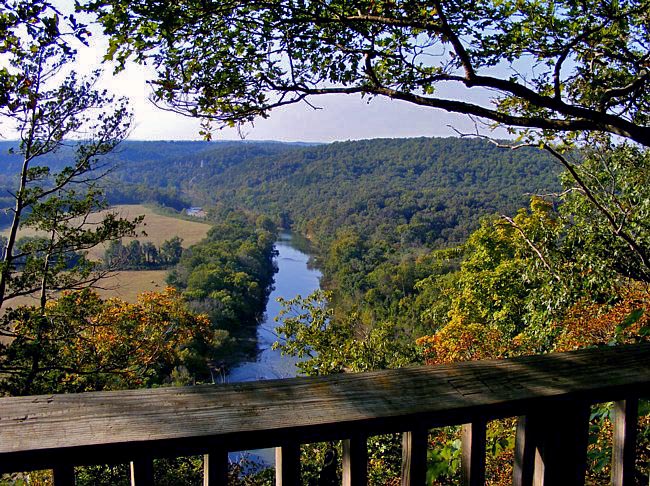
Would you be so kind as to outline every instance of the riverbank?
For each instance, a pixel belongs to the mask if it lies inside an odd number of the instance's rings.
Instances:
[[[275,331],[279,323],[274,321],[282,306],[276,301],[280,297],[291,299],[298,295],[305,296],[310,294],[319,288],[321,273],[309,265],[310,256],[303,251],[304,247],[291,233],[281,233],[275,244],[278,254],[275,260],[278,270],[274,277],[273,289],[269,296],[265,313],[257,326],[257,351],[255,359],[242,362],[228,371],[226,375],[221,377],[222,381],[231,382],[251,381],[292,377],[296,375],[295,358],[281,355],[280,351],[272,349],[272,344],[279,339]]]

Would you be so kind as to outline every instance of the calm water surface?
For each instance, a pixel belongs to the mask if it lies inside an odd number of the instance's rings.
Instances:
[[[274,278],[274,289],[270,295],[266,310],[265,315],[257,330],[257,345],[258,351],[255,361],[243,362],[230,370],[226,378],[227,382],[237,382],[296,377],[295,358],[280,355],[280,351],[271,349],[274,342],[279,339],[275,331],[280,324],[274,320],[281,308],[276,298],[291,299],[298,295],[305,297],[319,288],[320,271],[308,267],[309,255],[297,249],[294,244],[290,234],[281,234],[275,246],[279,254],[276,259],[278,270]]]
[[[290,234],[281,234],[275,246],[279,253],[276,259],[278,271],[275,275],[274,291],[271,292],[264,317],[257,330],[257,344],[258,352],[255,361],[242,362],[230,370],[225,378],[226,383],[296,377],[295,358],[282,356],[278,350],[271,349],[273,343],[279,339],[275,331],[276,327],[281,324],[274,321],[281,308],[276,298],[291,299],[298,295],[305,297],[319,288],[320,272],[308,267],[309,255],[297,249]],[[274,450],[270,449],[249,451],[249,458],[254,462],[265,464],[274,464]],[[237,460],[240,454],[231,454],[231,460]]]

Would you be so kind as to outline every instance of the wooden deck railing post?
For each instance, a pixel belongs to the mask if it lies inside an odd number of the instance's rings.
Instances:
[[[445,426],[465,423],[463,441],[465,484],[483,484],[486,421],[524,415],[518,426],[513,481],[514,486],[582,486],[585,476],[590,404],[646,395],[650,389],[650,342],[542,355],[368,372],[216,386],[211,385],[0,398],[0,474],[55,468],[55,486],[74,484],[74,466],[134,461],[131,465],[132,485],[143,486],[153,484],[154,470],[152,457],[194,456],[208,453],[205,468],[207,485],[222,484],[227,473],[226,444],[229,450],[248,450],[273,444],[282,446],[278,454],[278,481],[284,485],[300,484],[299,443],[344,440],[343,479],[345,486],[364,486],[368,479],[367,435],[409,431],[404,437],[403,486],[419,485],[426,468],[426,431],[416,427]],[[628,486],[634,463],[636,399],[617,403],[612,485]]]
[[[535,431],[534,436],[536,445],[535,468],[533,486],[583,486],[585,481],[587,454],[589,419],[590,409],[588,405],[571,402],[563,406],[554,407],[527,417]]]
[[[343,477],[342,486],[362,486],[367,485],[367,472],[368,462],[367,437],[362,434],[356,434],[355,436],[343,441],[343,456],[342,461]]]
[[[513,486],[532,486],[535,461],[535,438],[534,421],[531,423],[527,416],[518,417],[515,441],[515,446],[513,470]]]
[[[462,479],[461,484],[464,486],[483,486],[485,482],[486,446],[486,421],[479,420],[462,426],[462,440],[461,473]]]
[[[402,444],[402,465],[401,486],[424,486],[426,479],[427,463],[428,431],[425,429],[421,429],[403,433]]]
[[[300,444],[288,444],[281,447],[276,447],[275,452],[276,486],[301,486],[300,461]]]
[[[223,486],[227,485],[228,479],[228,454],[226,450],[222,449],[213,449],[209,451],[209,453],[204,455],[204,486]]]
[[[153,460],[150,458],[143,458],[130,462],[131,478],[131,486],[154,486]]]
[[[53,469],[53,482],[54,486],[75,486],[75,480],[74,467],[71,465],[62,465]]]
[[[613,444],[612,457],[612,471],[611,482],[612,486],[630,486],[635,484],[634,478],[634,474],[636,455],[636,447],[638,412],[638,398],[631,398],[626,400],[614,402]]]

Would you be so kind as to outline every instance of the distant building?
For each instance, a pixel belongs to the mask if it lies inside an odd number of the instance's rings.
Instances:
[[[194,217],[202,218],[206,218],[207,214],[203,208],[199,207],[191,207],[185,210],[186,214],[186,215]]]

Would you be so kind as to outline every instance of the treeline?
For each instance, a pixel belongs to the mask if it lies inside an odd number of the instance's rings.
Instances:
[[[172,210],[173,212],[178,213],[184,209],[193,206],[192,202],[186,197],[181,195],[180,191],[172,188],[160,188],[147,186],[143,184],[128,185],[114,180],[112,181],[106,180],[102,182],[105,201],[110,205],[131,204],[141,204],[154,205]],[[9,187],[0,185],[0,228],[9,226],[12,220],[12,211],[15,205],[15,200],[12,196],[8,195],[11,190]]]
[[[256,324],[264,312],[276,269],[274,258],[277,254],[274,245],[276,236],[274,224],[267,218],[238,213],[233,213],[212,227],[203,241],[190,247],[183,252],[177,265],[169,274],[168,283],[181,290],[191,309],[208,315],[213,328],[229,332],[229,347],[220,349],[219,358],[235,359],[233,353],[252,353],[255,349]]]
[[[182,194],[180,190],[169,187],[161,188],[149,186],[145,184],[129,184],[116,180],[108,180],[104,182],[104,191],[107,202],[112,205],[127,204],[153,204],[165,208],[169,208],[179,212],[188,207],[192,206],[191,200]]]
[[[109,242],[105,251],[103,262],[106,267],[115,270],[128,270],[168,268],[177,264],[180,260],[183,251],[182,244],[182,240],[180,237],[176,236],[170,239],[165,241],[158,247],[153,243],[149,241],[141,242],[138,239],[132,240],[125,246],[121,239]]]

